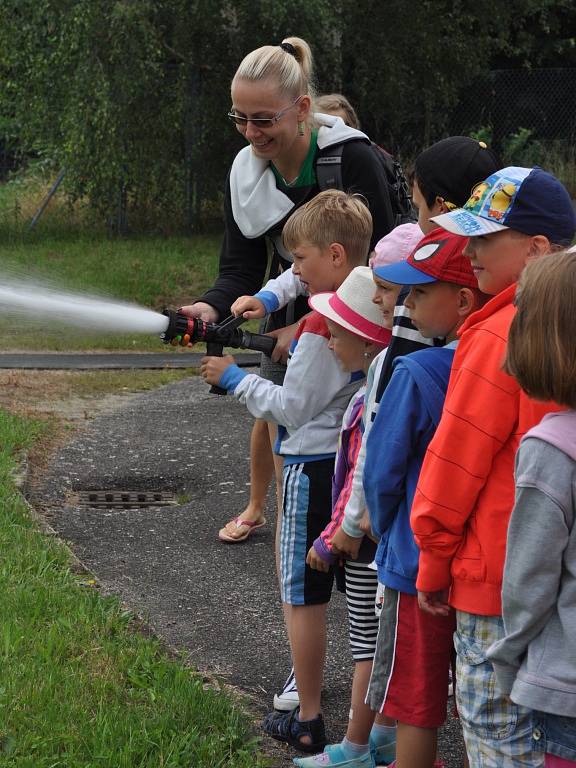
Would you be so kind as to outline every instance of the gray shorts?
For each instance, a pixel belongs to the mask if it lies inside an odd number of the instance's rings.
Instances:
[[[260,373],[261,377],[277,385],[282,385],[284,381],[284,377],[286,372],[286,365],[282,363],[274,362],[266,354],[262,354],[260,365]],[[265,318],[260,322],[259,333],[266,333],[269,329],[269,325],[268,318]]]
[[[286,371],[286,365],[282,363],[273,362],[270,357],[262,353],[260,365],[260,374],[263,378],[268,380],[277,385],[281,385],[283,384]]]

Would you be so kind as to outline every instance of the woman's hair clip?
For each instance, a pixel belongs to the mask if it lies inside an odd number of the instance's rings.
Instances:
[[[286,42],[282,42],[279,47],[281,48],[286,52],[295,57],[296,57],[296,48],[290,43]]]

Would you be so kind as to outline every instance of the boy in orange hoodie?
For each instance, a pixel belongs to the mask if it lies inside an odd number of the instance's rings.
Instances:
[[[454,360],[442,418],[426,454],[412,508],[411,523],[420,551],[417,585],[420,607],[435,615],[446,614],[451,604],[456,610],[457,702],[471,768],[520,766],[527,768],[543,765],[541,756],[533,751],[530,713],[500,694],[485,650],[504,635],[500,598],[508,522],[514,502],[514,458],[521,437],[557,406],[530,400],[512,377],[502,371],[508,332],[514,313],[515,283],[527,262],[570,243],[576,232],[576,216],[568,193],[556,178],[538,168],[507,167],[495,173],[476,187],[464,208],[432,218],[450,232],[471,237],[466,250],[482,291],[495,297],[464,323]]]

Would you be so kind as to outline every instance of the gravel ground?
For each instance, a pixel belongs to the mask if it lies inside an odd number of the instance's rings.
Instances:
[[[145,617],[155,632],[172,646],[187,651],[194,666],[247,693],[248,713],[257,721],[268,709],[274,692],[282,685],[290,664],[274,570],[273,543],[274,506],[270,497],[267,526],[256,532],[247,543],[226,546],[217,540],[216,531],[243,508],[248,498],[248,443],[251,420],[245,409],[232,399],[211,396],[201,379],[189,379],[122,401],[114,412],[101,414],[57,453],[40,485],[29,491],[30,499],[86,566],[96,574],[104,590],[116,594],[133,610]],[[329,641],[324,700],[324,710],[331,740],[340,739],[345,729],[352,667],[348,649],[345,603],[341,595],[335,594],[329,610]],[[87,490],[171,491],[179,496],[180,505],[137,509],[86,508],[79,505],[78,494]],[[462,742],[458,723],[451,715],[441,735],[440,755],[448,768],[462,766]],[[278,768],[291,765],[292,752],[264,738],[263,745]]]

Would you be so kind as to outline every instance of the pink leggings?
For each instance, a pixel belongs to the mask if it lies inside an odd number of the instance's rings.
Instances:
[[[545,768],[574,768],[576,765],[576,761],[569,760],[547,753],[545,755]]]

